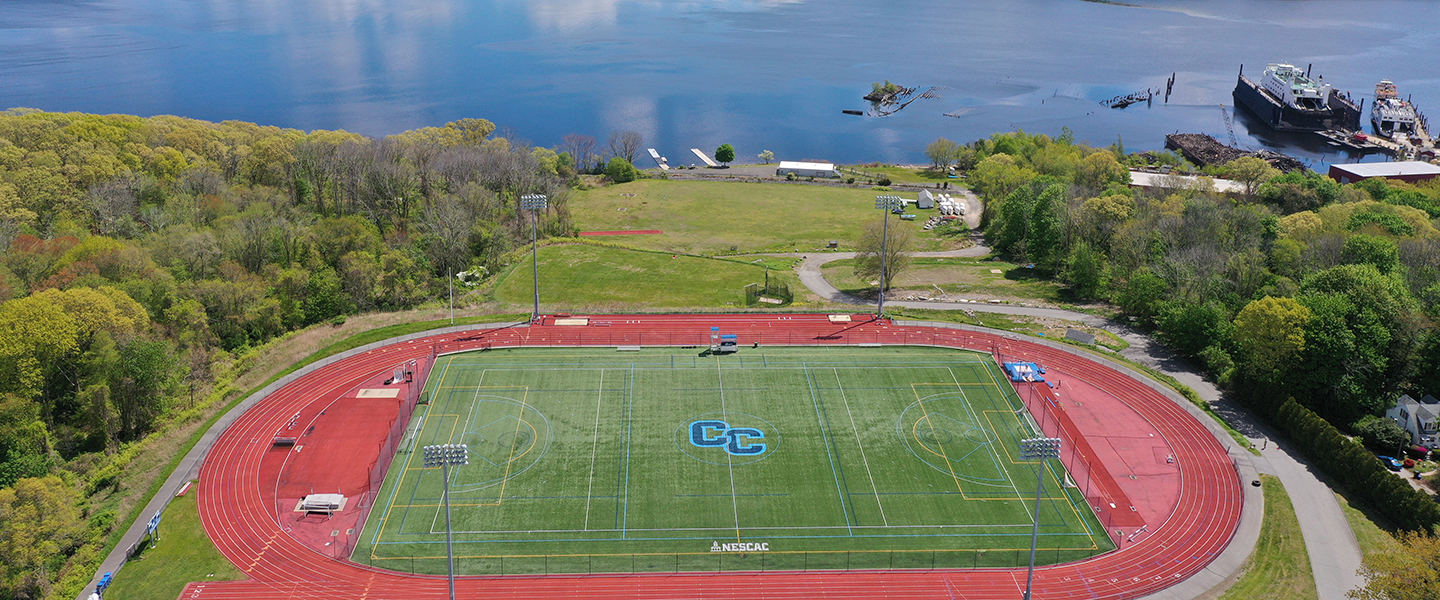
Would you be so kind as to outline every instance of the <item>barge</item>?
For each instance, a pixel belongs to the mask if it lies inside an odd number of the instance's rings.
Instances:
[[[1243,106],[1271,128],[1278,131],[1359,130],[1362,109],[1345,93],[1339,91],[1322,79],[1311,79],[1307,73],[1290,64],[1269,64],[1258,83],[1244,76],[1242,66],[1233,95],[1237,105]]]

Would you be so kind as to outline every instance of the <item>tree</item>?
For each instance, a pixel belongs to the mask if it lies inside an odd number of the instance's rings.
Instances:
[[[464,118],[448,123],[444,127],[460,131],[462,143],[478,146],[483,143],[488,136],[495,131],[495,124],[485,119],[471,118]]]
[[[725,165],[735,160],[735,150],[730,144],[724,143],[719,146],[714,153],[714,157],[716,161]]]
[[[596,140],[590,136],[572,133],[564,136],[560,147],[561,151],[570,155],[575,161],[574,169],[579,172],[589,172],[594,167],[596,160]]]
[[[895,277],[909,266],[910,258],[908,252],[913,240],[913,234],[909,227],[894,227],[889,229],[886,239],[884,222],[877,220],[866,224],[863,228],[860,241],[857,246],[854,273],[864,281],[881,280],[885,289],[889,289]],[[882,256],[884,272],[882,281]]]
[[[762,160],[764,164],[769,164],[774,158],[774,153],[768,150],[764,150],[757,156]]]
[[[1083,299],[1101,299],[1107,295],[1110,277],[1108,266],[1103,255],[1091,247],[1088,243],[1082,241],[1077,243],[1071,251],[1066,276],[1076,295]]]
[[[1029,231],[1026,238],[1026,255],[1042,272],[1052,274],[1056,272],[1060,263],[1066,256],[1063,246],[1064,224],[1066,218],[1061,214],[1065,209],[1065,186],[1061,184],[1054,184],[1043,190],[1038,196],[1029,215]]]
[[[1097,191],[1104,190],[1115,184],[1128,185],[1130,181],[1130,174],[1128,169],[1117,161],[1114,155],[1107,151],[1097,151],[1084,158],[1077,166],[1075,176],[1075,183]]]
[[[78,498],[73,489],[57,476],[18,480],[13,488],[0,489],[0,591],[0,595],[13,598],[38,598],[46,596],[50,590],[52,574],[58,571],[73,550],[82,540],[85,524],[78,506]]]
[[[1201,303],[1177,301],[1162,302],[1157,322],[1163,336],[1173,346],[1184,354],[1193,356],[1198,355],[1209,346],[1229,342],[1231,325],[1227,311],[1223,305],[1215,301]]]
[[[1394,240],[1383,237],[1360,234],[1349,236],[1345,241],[1342,253],[1343,260],[1348,264],[1369,264],[1375,266],[1382,274],[1389,273],[1399,264],[1398,248]]]
[[[954,164],[957,159],[961,145],[942,137],[926,146],[925,154],[931,162],[933,168],[938,169],[945,169]]]
[[[1386,453],[1394,453],[1399,449],[1410,445],[1411,436],[1392,419],[1368,415],[1354,424],[1353,429],[1356,435],[1361,436],[1366,446],[1377,452]]]
[[[173,387],[178,364],[173,347],[164,341],[136,340],[120,348],[120,362],[110,385],[112,401],[117,410],[120,423],[120,438],[126,440],[135,439],[148,432],[164,408],[164,401]]]
[[[1256,193],[1260,186],[1281,174],[1279,170],[1274,168],[1267,162],[1259,158],[1247,156],[1235,159],[1224,165],[1225,173],[1229,178],[1242,184],[1244,188],[1243,195],[1247,201],[1253,201]]]
[[[1290,367],[1305,348],[1304,328],[1311,315],[1310,310],[1293,298],[1276,298],[1267,296],[1261,299],[1250,302],[1236,315],[1232,336],[1239,351],[1241,368],[1249,374],[1263,381],[1271,381],[1282,370]]]
[[[614,183],[626,183],[631,182],[638,178],[639,174],[637,169],[628,161],[624,157],[616,156],[610,159],[606,167],[606,174]]]
[[[1364,587],[1346,592],[1347,596],[1355,600],[1429,600],[1440,597],[1440,537],[1422,532],[1401,532],[1396,536],[1399,543],[1386,545],[1378,551],[1366,554],[1359,572],[1367,582]]]
[[[617,132],[612,132],[607,142],[609,152],[612,157],[618,157],[633,165],[635,157],[643,143],[643,138],[640,133],[629,130]]]

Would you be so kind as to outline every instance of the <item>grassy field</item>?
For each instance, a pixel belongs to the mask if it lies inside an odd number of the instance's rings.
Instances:
[[[697,355],[697,350],[648,348],[637,354],[595,349],[501,350],[444,357],[427,383],[434,400],[418,410],[410,429],[420,433],[396,458],[353,559],[376,566],[430,573],[444,572],[440,473],[424,467],[414,445],[466,443],[471,462],[450,472],[458,572],[472,573],[605,572],[1019,566],[1027,559],[1037,464],[1018,460],[1018,439],[1033,434],[1014,412],[1019,401],[985,355],[937,349],[897,348],[771,348],[722,357]],[[1113,548],[1077,491],[1060,488],[1061,466],[1055,460],[1045,465],[1046,495],[1040,506],[1040,563],[1073,561]]]
[[[193,581],[221,581],[245,579],[244,575],[220,554],[205,532],[200,522],[196,501],[196,494],[193,490],[187,495],[174,499],[165,511],[159,530],[159,539],[154,548],[145,550],[139,558],[127,563],[104,596],[112,600],[144,600],[178,598],[185,585]]]
[[[930,296],[937,295],[933,286],[938,286],[953,298],[967,298],[973,300],[997,299],[1015,301],[1035,300],[1056,305],[1069,299],[1063,286],[1019,265],[1000,261],[972,258],[949,257],[945,258],[913,258],[911,266],[895,278],[893,288],[899,296],[915,293]],[[846,293],[858,295],[872,295],[874,288],[854,275],[854,260],[833,261],[822,268],[827,280]]]
[[[702,254],[745,252],[820,252],[832,239],[843,249],[854,247],[864,222],[883,216],[874,208],[875,190],[803,185],[654,180],[639,181],[577,192],[568,203],[574,223],[584,231],[659,229],[664,234],[627,236],[614,239],[635,247]],[[892,218],[891,227],[912,227],[923,250],[939,250],[952,241],[922,232],[919,221],[907,222]],[[914,198],[914,193],[903,193],[901,197]]]
[[[1262,597],[1271,600],[1311,600],[1318,596],[1305,543],[1290,499],[1282,483],[1274,476],[1261,474],[1265,505],[1262,529],[1254,551],[1240,579],[1222,596],[1220,600],[1245,600]]]
[[[600,310],[615,311],[666,308],[743,308],[744,285],[765,282],[765,264],[777,266],[785,261],[758,259],[759,264],[576,244],[547,246],[539,249],[541,310]],[[497,300],[515,305],[529,306],[533,300],[533,276],[528,255],[497,283],[495,294]],[[804,291],[788,268],[771,270],[770,276],[791,283],[792,294],[800,294]]]

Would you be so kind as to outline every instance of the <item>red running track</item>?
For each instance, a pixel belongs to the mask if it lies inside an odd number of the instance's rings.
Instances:
[[[181,599],[252,600],[315,598],[372,599],[438,599],[447,597],[446,578],[393,572],[326,557],[288,535],[262,492],[261,463],[272,437],[301,408],[318,398],[338,396],[404,360],[427,357],[435,346],[440,353],[500,346],[708,345],[711,325],[719,325],[745,343],[846,345],[878,343],[929,344],[989,352],[999,343],[1005,357],[1037,361],[1121,397],[1169,441],[1181,472],[1179,501],[1164,522],[1152,524],[1148,534],[1116,551],[1078,562],[1040,568],[1035,573],[1034,598],[1134,598],[1157,592],[1199,572],[1226,547],[1238,526],[1243,502],[1241,484],[1230,457],[1211,433],[1185,410],[1155,390],[1108,367],[1047,346],[997,335],[939,328],[894,326],[888,320],[833,324],[823,315],[695,315],[691,316],[609,316],[592,318],[589,326],[555,326],[548,318],[533,326],[433,336],[366,352],[321,368],[276,391],[245,413],[217,440],[202,469],[198,491],[202,522],[221,552],[251,578],[245,581],[192,583],[181,593]],[[607,576],[495,576],[458,578],[457,597],[540,600],[567,598],[602,600],[696,598],[731,600],[826,598],[849,600],[944,598],[1021,598],[1025,569],[973,569],[924,571],[788,572]]]

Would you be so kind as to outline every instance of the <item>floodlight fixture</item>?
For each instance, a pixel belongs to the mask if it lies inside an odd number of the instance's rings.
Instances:
[[[882,227],[881,274],[876,316],[877,319],[883,318],[883,303],[887,278],[888,240],[888,217],[891,212],[903,206],[903,201],[900,197],[892,195],[881,195],[876,197],[875,208],[885,211],[884,223]]]
[[[548,208],[548,196],[541,194],[525,194],[520,197],[519,202],[520,209],[530,211],[532,219],[532,273],[534,296],[534,304],[532,312],[532,323],[538,315],[539,311],[538,276],[538,260],[537,227],[538,212]]]
[[[443,495],[446,517],[447,552],[449,580],[449,599],[454,600],[455,596],[454,585],[454,559],[448,484],[449,480],[448,473],[449,466],[457,466],[468,465],[468,446],[463,444],[424,445],[422,452],[425,468],[432,468],[438,466],[442,468]]]
[[[1043,490],[1044,461],[1060,457],[1061,439],[1049,437],[1039,437],[1020,440],[1021,456],[1022,460],[1037,460],[1041,462],[1036,470],[1037,487],[1032,534],[1032,541],[1024,600],[1031,600],[1034,567],[1038,537],[1038,525],[1041,497]]]

